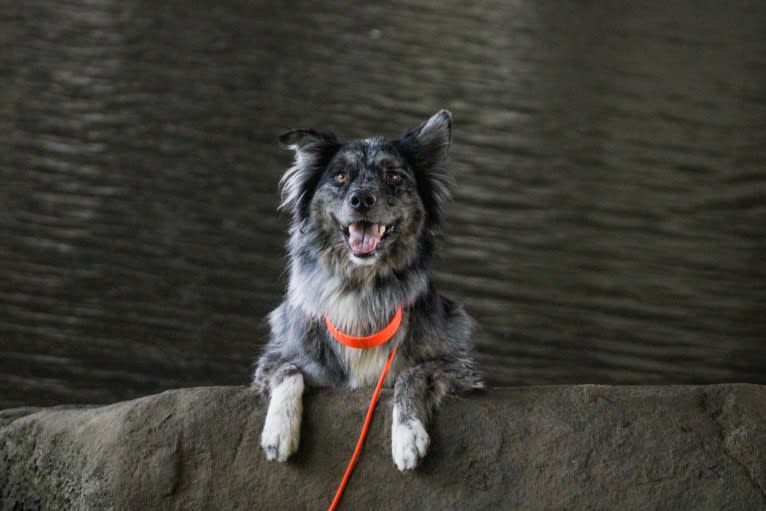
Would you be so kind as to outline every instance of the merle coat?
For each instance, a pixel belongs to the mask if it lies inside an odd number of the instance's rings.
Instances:
[[[286,460],[298,447],[302,407],[302,394],[305,386],[354,388],[375,385],[392,347],[398,350],[385,384],[394,387],[392,456],[399,470],[412,470],[427,451],[429,440],[426,428],[431,414],[447,394],[480,388],[484,385],[474,368],[471,340],[472,322],[462,306],[438,294],[428,274],[440,232],[443,207],[449,195],[450,180],[446,170],[447,155],[451,140],[451,114],[443,109],[419,127],[394,140],[375,138],[342,143],[332,134],[306,130],[289,130],[279,140],[295,152],[295,161],[281,180],[282,200],[280,208],[292,214],[288,245],[289,283],[284,301],[269,316],[271,337],[256,365],[253,384],[270,401],[260,443],[269,459]],[[400,304],[404,310],[402,325],[389,343],[366,350],[345,347],[330,336],[323,319],[326,315],[342,331],[362,337],[385,327]]]

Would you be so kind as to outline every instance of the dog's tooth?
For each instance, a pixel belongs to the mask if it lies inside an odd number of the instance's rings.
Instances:
[[[386,226],[381,224],[380,226],[379,224],[379,235],[382,236],[383,236],[386,230]]]
[[[350,233],[356,232],[359,228],[359,224],[357,223],[350,223],[348,227]]]

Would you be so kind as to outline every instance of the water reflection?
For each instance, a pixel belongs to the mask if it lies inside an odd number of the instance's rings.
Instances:
[[[231,2],[206,4],[36,0],[5,7],[1,18],[0,167],[3,178],[0,257],[0,405],[117,400],[179,385],[244,383],[264,332],[262,317],[281,299],[285,219],[275,214],[277,180],[291,157],[275,145],[276,133],[293,126],[329,127],[342,135],[397,134],[443,106],[455,113],[454,172],[458,183],[436,279],[447,294],[464,300],[483,328],[477,336],[484,371],[493,384],[590,382],[633,383],[743,381],[766,382],[766,298],[763,230],[766,218],[766,86],[766,8],[756,2],[733,9],[682,1],[615,5],[520,1],[474,6],[426,2],[385,7],[301,2],[289,6]]]

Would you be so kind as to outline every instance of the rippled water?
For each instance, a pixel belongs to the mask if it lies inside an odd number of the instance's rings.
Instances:
[[[766,4],[762,2],[572,2],[407,2],[375,7],[352,2],[153,2],[134,0],[27,0],[0,4],[0,198],[0,406],[119,400],[179,385],[247,383],[250,364],[265,336],[263,317],[281,299],[286,219],[275,214],[277,181],[292,156],[277,147],[276,136],[287,127],[329,128],[344,136],[397,135],[442,107],[454,111],[453,171],[458,183],[436,277],[443,292],[464,302],[483,327],[476,337],[482,369],[493,384],[610,383],[766,382]]]

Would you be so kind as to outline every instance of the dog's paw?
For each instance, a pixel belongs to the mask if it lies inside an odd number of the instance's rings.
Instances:
[[[261,437],[261,445],[268,460],[286,461],[290,456],[296,452],[299,444],[302,409],[302,403],[301,394],[303,389],[302,380],[294,382],[287,382],[287,385],[281,386],[274,391],[268,409]]]
[[[392,454],[394,462],[400,471],[412,470],[416,467],[420,459],[424,457],[427,451],[430,440],[428,435],[422,423],[416,419],[412,419],[404,422],[394,421],[392,428]]]
[[[284,416],[277,416],[270,414],[267,417],[261,437],[261,446],[265,453],[267,459],[271,461],[276,460],[282,462],[286,461],[290,456],[296,452],[299,444],[299,432],[300,426],[299,421],[290,421]]]

